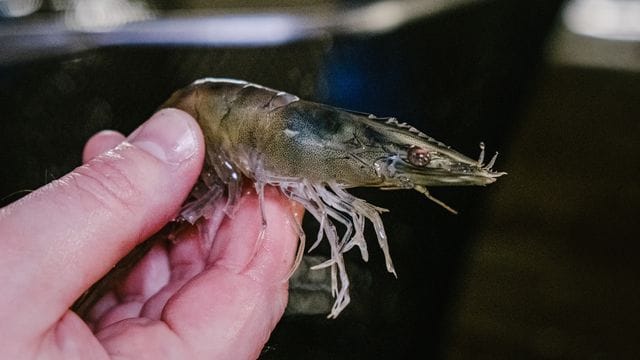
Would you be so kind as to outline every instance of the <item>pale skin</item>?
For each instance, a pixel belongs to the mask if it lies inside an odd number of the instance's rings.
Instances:
[[[273,188],[265,192],[265,213],[268,225],[263,242],[257,242],[262,223],[256,193],[248,189],[233,220],[225,217],[221,210],[216,211],[208,224],[209,238],[192,227],[180,232],[174,245],[165,243],[155,246],[121,285],[98,302],[86,322],[68,309],[76,299],[136,245],[159,230],[176,215],[201,171],[205,151],[202,135],[194,119],[180,110],[164,109],[128,137],[114,131],[103,131],[93,136],[85,146],[82,166],[0,211],[0,358],[105,359],[109,358],[162,359],[172,358],[209,359],[223,358],[246,359],[256,358],[283,313],[287,300],[287,277],[296,253],[297,237],[293,220],[300,221],[302,208],[290,202]]]

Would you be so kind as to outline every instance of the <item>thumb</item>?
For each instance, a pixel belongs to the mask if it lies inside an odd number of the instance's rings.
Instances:
[[[0,252],[0,280],[4,288],[0,300],[0,309],[12,309],[11,314],[2,314],[0,324],[10,326],[19,322],[21,329],[40,330],[55,322],[84,290],[97,280],[138,243],[154,233],[175,216],[201,171],[204,149],[202,134],[195,120],[184,112],[173,109],[165,109],[154,115],[117,147],[92,159],[63,177],[35,191],[19,201],[0,210],[0,248],[9,250]]]

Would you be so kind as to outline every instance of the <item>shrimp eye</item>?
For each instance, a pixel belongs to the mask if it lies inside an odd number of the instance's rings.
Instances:
[[[408,150],[407,159],[409,163],[415,166],[419,167],[423,167],[429,164],[431,160],[430,156],[428,151],[424,149],[417,146],[411,146]]]

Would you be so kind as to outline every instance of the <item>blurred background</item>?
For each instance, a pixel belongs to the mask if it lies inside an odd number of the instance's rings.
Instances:
[[[94,133],[106,127],[128,133],[147,118],[176,89],[204,76],[239,78],[340,107],[399,118],[474,158],[481,141],[501,153],[495,168],[510,174],[488,188],[441,188],[431,191],[461,213],[455,217],[414,192],[353,191],[370,202],[392,210],[383,216],[399,278],[386,273],[380,252],[373,250],[367,265],[355,254],[348,255],[353,303],[335,320],[325,319],[330,304],[323,273],[309,274],[303,267],[292,283],[290,306],[262,353],[263,359],[364,359],[419,358],[466,359],[637,359],[640,316],[639,252],[640,176],[640,2],[627,0],[520,1],[504,0],[343,1],[281,0],[256,1],[0,0],[0,196],[3,206],[80,165],[82,145]],[[304,228],[311,234],[318,226],[307,220]],[[307,264],[326,254],[326,249],[319,249]]]

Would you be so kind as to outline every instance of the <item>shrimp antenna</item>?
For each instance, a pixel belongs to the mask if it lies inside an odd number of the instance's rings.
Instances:
[[[414,189],[419,192],[426,196],[428,199],[434,202],[450,212],[457,215],[458,213],[457,211],[446,204],[442,201],[436,198],[429,193],[426,187],[420,185],[416,185],[415,184]]]

